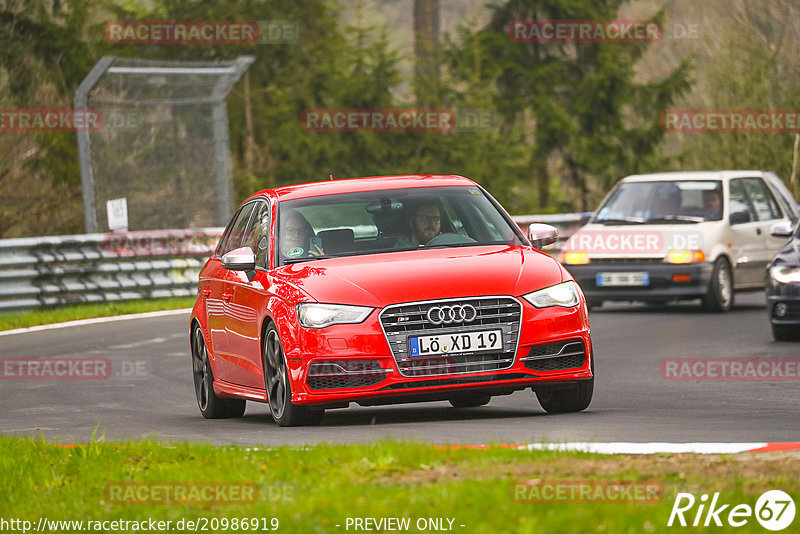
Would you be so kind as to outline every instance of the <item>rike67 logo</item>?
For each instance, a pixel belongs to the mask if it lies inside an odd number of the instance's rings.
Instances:
[[[781,531],[791,525],[795,517],[796,509],[793,499],[786,493],[780,490],[771,490],[762,494],[757,501],[754,508],[747,504],[724,504],[719,500],[720,492],[714,493],[710,502],[708,494],[702,494],[698,501],[693,494],[680,492],[676,497],[667,525],[701,527],[718,526],[730,526],[736,528],[746,525],[754,517],[761,526],[771,531]]]

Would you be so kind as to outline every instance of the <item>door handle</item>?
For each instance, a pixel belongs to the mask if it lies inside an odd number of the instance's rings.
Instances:
[[[222,296],[225,301],[228,302],[232,299],[232,294],[230,293],[224,293]]]
[[[211,292],[211,289],[207,288],[205,289],[203,289],[202,292],[203,296],[206,297],[210,296]]]
[[[757,235],[761,235],[762,234],[762,230],[760,228],[756,228],[756,231]]]

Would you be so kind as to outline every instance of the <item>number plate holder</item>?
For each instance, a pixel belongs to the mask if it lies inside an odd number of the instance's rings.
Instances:
[[[627,286],[646,286],[650,285],[649,272],[599,272],[596,277],[596,283],[598,287]]]
[[[453,332],[422,336],[409,336],[408,340],[409,352],[410,357],[426,357],[447,354],[470,353],[490,351],[503,352],[504,348],[503,339],[503,329],[467,332]]]

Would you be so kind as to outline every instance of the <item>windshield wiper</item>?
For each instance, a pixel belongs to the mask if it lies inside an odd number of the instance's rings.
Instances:
[[[692,216],[682,215],[668,215],[666,216],[658,217],[654,217],[647,219],[646,223],[671,222],[669,223],[676,222],[694,224],[705,221],[703,217]]]
[[[438,244],[430,246],[424,246],[419,248],[419,250],[429,249],[446,248],[452,248],[472,246],[482,246],[488,243],[481,243],[477,242],[456,243],[446,244]],[[500,244],[506,244],[504,242]]]
[[[595,220],[594,222],[602,224],[643,224],[647,221],[643,218],[639,217],[620,217],[616,218],[607,218],[599,220]]]
[[[289,258],[284,260],[284,265],[316,260],[323,259],[329,259],[334,258],[339,256],[327,255],[321,255],[317,256],[310,256],[298,258]]]

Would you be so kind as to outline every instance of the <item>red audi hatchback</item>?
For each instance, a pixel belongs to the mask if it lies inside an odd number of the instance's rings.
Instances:
[[[587,309],[581,290],[561,264],[539,250],[557,238],[555,227],[533,224],[526,237],[496,200],[474,181],[458,176],[399,176],[339,180],[289,186],[260,192],[247,199],[234,214],[215,251],[200,273],[199,296],[191,315],[190,336],[196,397],[204,418],[240,417],[247,401],[266,402],[277,425],[319,424],[326,409],[347,407],[351,401],[366,405],[448,400],[455,408],[484,406],[494,396],[532,388],[546,412],[581,411],[589,405],[593,392],[593,357]]]

